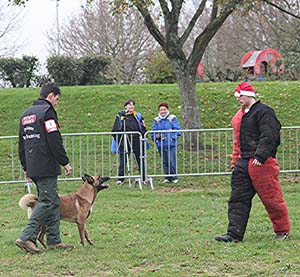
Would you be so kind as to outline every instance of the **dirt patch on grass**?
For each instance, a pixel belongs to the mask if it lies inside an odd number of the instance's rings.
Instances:
[[[300,175],[294,174],[285,174],[287,175],[283,175],[282,178],[283,181],[294,183],[299,183],[300,181]]]
[[[166,188],[162,188],[158,189],[159,191],[169,193],[187,192],[195,192],[202,191],[205,189],[200,187],[194,188],[190,188],[174,187],[169,187],[171,188],[164,187]]]

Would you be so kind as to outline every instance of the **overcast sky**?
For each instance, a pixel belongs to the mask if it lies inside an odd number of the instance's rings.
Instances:
[[[20,38],[24,41],[24,48],[19,52],[19,56],[26,55],[33,55],[38,57],[42,62],[46,60],[48,53],[47,44],[47,33],[51,29],[57,30],[56,25],[57,11],[56,6],[57,0],[29,0],[23,12],[23,16],[21,21],[22,25],[21,29],[19,30],[20,34]],[[61,23],[74,14],[78,13],[80,11],[81,5],[85,5],[86,0],[59,0],[58,15],[59,23]]]

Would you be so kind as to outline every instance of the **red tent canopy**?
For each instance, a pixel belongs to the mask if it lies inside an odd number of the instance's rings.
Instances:
[[[284,72],[284,66],[283,62],[277,69],[276,64],[277,60],[282,58],[279,52],[271,48],[268,48],[260,51],[256,51],[252,50],[248,52],[242,57],[240,65],[243,69],[247,69],[250,74],[258,74],[258,76],[261,72],[262,66],[264,71],[263,73],[267,73],[267,69],[269,65],[270,66],[273,73],[277,72],[282,73]]]

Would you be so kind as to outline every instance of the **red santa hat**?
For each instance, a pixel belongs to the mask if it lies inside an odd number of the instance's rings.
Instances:
[[[234,96],[236,97],[245,96],[255,97],[256,95],[253,86],[247,82],[242,82],[236,87]]]

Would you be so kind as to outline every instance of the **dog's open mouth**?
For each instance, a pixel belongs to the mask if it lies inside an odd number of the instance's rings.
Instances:
[[[97,192],[98,192],[104,189],[109,188],[109,185],[100,185],[95,188],[97,188]]]
[[[98,192],[101,190],[108,188],[109,188],[109,184],[104,185],[102,184],[110,180],[110,177],[100,177],[99,180],[99,182],[97,186],[96,187]]]

